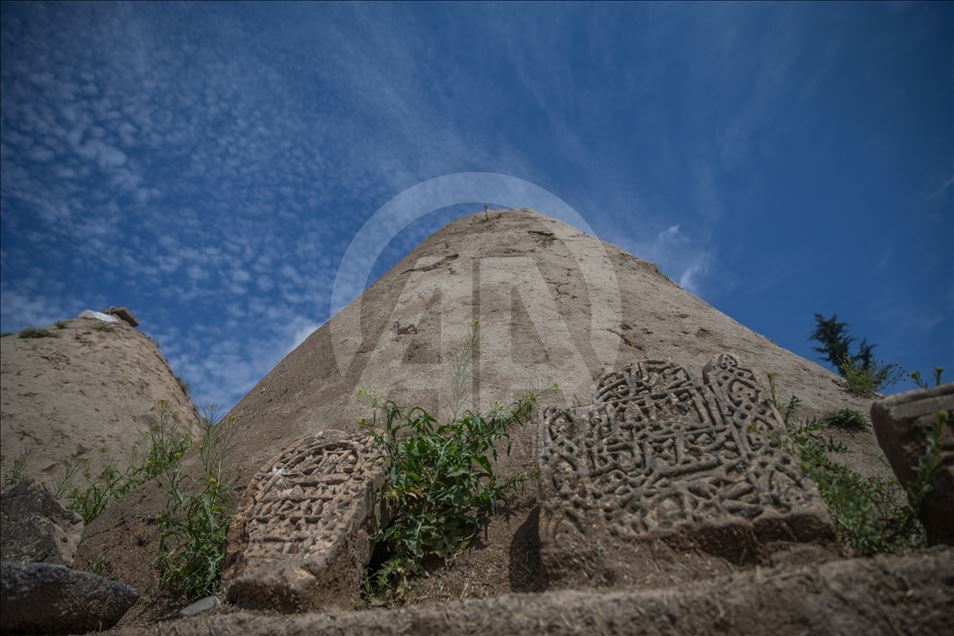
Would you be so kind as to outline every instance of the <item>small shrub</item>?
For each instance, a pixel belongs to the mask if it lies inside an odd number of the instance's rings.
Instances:
[[[866,429],[869,424],[867,418],[860,412],[854,409],[846,408],[830,412],[826,414],[819,420],[819,424],[825,427],[834,427],[852,431],[857,431]]]
[[[166,510],[157,517],[159,528],[159,554],[155,561],[160,573],[160,586],[191,601],[205,597],[215,592],[224,562],[227,532],[231,519],[233,470],[226,462],[226,455],[232,444],[236,430],[236,421],[232,418],[218,424],[206,424],[202,440],[197,446],[201,469],[199,476],[195,477],[184,473],[179,463],[168,466],[159,478],[161,486],[167,497]]]
[[[785,434],[773,439],[798,458],[805,473],[814,480],[843,541],[862,554],[868,555],[924,546],[925,541],[924,531],[914,508],[903,497],[894,480],[865,476],[830,459],[829,452],[843,452],[846,448],[822,437],[819,433],[826,425],[820,420],[796,422],[797,407],[787,412],[785,419]],[[783,411],[777,395],[774,374],[769,374],[770,398],[778,410]],[[925,474],[929,473],[932,466],[925,466]]]
[[[86,487],[69,486],[67,497],[68,507],[81,516],[86,523],[97,517],[112,502],[167,470],[170,466],[177,465],[191,445],[191,438],[180,429],[179,422],[165,401],[161,399],[157,406],[157,416],[145,435],[145,453],[139,453],[126,471],[121,473],[112,461],[108,463],[98,477],[92,477],[86,468]],[[66,482],[54,485],[59,490],[67,490]],[[75,467],[65,472],[75,471]]]
[[[33,339],[42,338],[55,337],[53,333],[45,329],[29,328],[25,328],[19,332],[18,337],[22,339]]]
[[[406,593],[409,578],[424,574],[423,562],[428,558],[447,559],[477,535],[500,505],[516,494],[527,477],[521,476],[502,478],[495,470],[500,445],[508,455],[511,449],[510,431],[525,424],[529,420],[533,406],[542,394],[531,391],[506,408],[498,402],[486,413],[459,412],[462,392],[469,374],[470,355],[476,346],[478,326],[476,322],[468,338],[453,357],[453,401],[451,415],[446,423],[441,423],[420,406],[404,411],[392,401],[383,402],[369,395],[374,411],[372,423],[362,420],[359,424],[367,428],[388,470],[384,501],[391,514],[391,523],[374,537],[377,549],[387,556],[376,570],[366,572],[363,588],[367,596],[385,594],[396,600]]]
[[[872,362],[868,364],[864,364],[847,356],[842,361],[840,368],[844,381],[846,390],[853,395],[866,398],[873,397],[878,393],[894,385],[900,380],[904,373],[903,369],[898,365]]]
[[[67,325],[66,321],[60,320],[55,323],[55,327],[60,330],[66,329]]]

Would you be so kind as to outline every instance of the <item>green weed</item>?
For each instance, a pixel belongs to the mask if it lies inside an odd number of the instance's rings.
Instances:
[[[201,471],[197,477],[185,473],[180,463],[169,465],[159,477],[161,487],[167,497],[166,510],[157,517],[159,529],[159,554],[155,561],[160,573],[159,585],[192,601],[212,594],[217,586],[224,561],[227,532],[231,520],[232,488],[236,473],[226,462],[225,457],[233,442],[237,426],[234,417],[216,424],[207,423],[201,440],[197,447]]]
[[[910,373],[910,376],[918,387],[924,389],[930,388],[929,383],[923,379],[919,371],[915,370]],[[936,367],[934,370],[934,386],[940,386],[942,382],[943,371],[944,371],[943,367]]]
[[[903,497],[894,480],[865,476],[831,459],[829,453],[848,450],[842,445],[835,444],[830,437],[826,440],[820,433],[839,411],[830,413],[820,420],[797,421],[798,401],[794,397],[784,406],[778,398],[774,374],[769,374],[770,399],[783,415],[786,433],[773,439],[800,459],[803,470],[814,480],[844,542],[859,552],[866,555],[896,551],[923,546],[925,541],[924,529],[917,516],[917,507]],[[930,474],[931,465],[925,467],[925,474]],[[844,420],[846,416],[842,415],[834,419]],[[853,422],[857,417],[849,416]]]
[[[66,329],[67,325],[66,321],[60,320],[55,323],[55,327],[60,330]]]
[[[24,479],[25,470],[27,465],[42,443],[41,441],[32,439],[21,448],[21,449],[9,462],[7,456],[0,452],[0,489],[5,489],[15,485]]]
[[[372,422],[363,420],[358,423],[367,429],[387,469],[384,499],[392,521],[373,538],[379,552],[386,555],[381,564],[366,571],[363,586],[366,597],[382,595],[390,600],[398,600],[406,594],[411,578],[425,574],[423,563],[430,559],[444,560],[458,552],[483,529],[491,516],[518,492],[527,477],[522,475],[503,478],[495,471],[500,447],[506,455],[511,452],[510,430],[525,425],[530,418],[533,406],[545,392],[530,391],[508,407],[496,402],[487,413],[460,412],[463,392],[470,374],[470,362],[478,337],[478,322],[474,324],[469,336],[453,356],[454,371],[452,377],[453,401],[450,418],[443,424],[419,406],[404,410],[392,401],[382,401],[359,390],[360,395],[368,397],[374,408]]]
[[[867,418],[860,412],[854,409],[845,408],[839,410],[830,412],[822,416],[819,423],[825,427],[834,427],[852,431],[857,431],[866,429],[869,425]]]
[[[93,477],[85,466],[86,486],[67,486],[66,482],[54,484],[54,489],[65,492],[69,508],[81,516],[86,523],[97,517],[112,502],[164,472],[172,465],[178,465],[183,455],[191,445],[191,438],[181,430],[180,424],[164,399],[157,404],[157,415],[147,432],[144,440],[145,452],[139,453],[126,471],[119,471],[114,463],[108,462],[98,477]],[[67,474],[76,470],[75,465],[66,469]]]
[[[873,362],[865,364],[850,357],[845,357],[839,366],[844,382],[845,389],[852,395],[868,398],[873,397],[878,393],[896,384],[904,374],[904,370],[898,365]]]

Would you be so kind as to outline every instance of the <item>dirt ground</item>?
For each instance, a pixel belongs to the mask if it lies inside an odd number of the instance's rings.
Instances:
[[[773,634],[780,636],[808,634],[941,635],[954,632],[954,550],[949,548],[910,555],[834,561],[819,565],[780,567],[714,578],[704,583],[643,591],[592,592],[570,591],[518,594],[445,601],[396,610],[379,609],[356,612],[329,612],[286,616],[224,611],[147,627],[127,628],[116,632],[128,636],[171,634],[178,636],[214,634],[475,634]]]

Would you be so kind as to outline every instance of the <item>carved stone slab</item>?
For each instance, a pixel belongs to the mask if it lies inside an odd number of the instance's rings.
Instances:
[[[705,366],[703,384],[696,383],[683,368],[669,362],[647,361],[605,374],[597,382],[592,406],[546,411],[540,425],[538,459],[541,483],[540,541],[542,565],[550,583],[566,580],[612,582],[641,561],[634,556],[641,544],[662,540],[672,546],[701,549],[739,563],[755,558],[760,545],[771,542],[811,541],[833,537],[833,525],[813,483],[802,473],[798,461],[774,443],[771,433],[785,428],[756,378],[732,355],[722,354]]]
[[[335,431],[327,431],[302,439],[263,467],[249,483],[230,527],[226,567],[223,576],[229,601],[246,608],[269,609],[291,612],[330,607],[351,607],[358,605],[361,574],[371,555],[370,537],[382,524],[376,501],[385,476],[383,469],[375,460],[368,438]]]

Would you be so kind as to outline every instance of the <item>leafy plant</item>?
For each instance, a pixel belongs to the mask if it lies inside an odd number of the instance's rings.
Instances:
[[[86,524],[98,516],[112,502],[151,479],[165,472],[170,466],[177,465],[192,443],[191,438],[181,430],[177,419],[164,399],[158,401],[156,419],[150,426],[145,436],[145,453],[139,453],[126,471],[120,471],[113,462],[108,462],[98,477],[91,476],[86,465],[86,487],[68,486],[67,495],[68,507],[81,516]],[[53,486],[59,491],[67,490],[67,482],[62,482]],[[75,466],[67,468],[67,474],[76,470]]]
[[[60,320],[55,323],[55,327],[60,330],[66,329],[67,325],[66,321]]]
[[[22,339],[31,339],[55,337],[53,333],[45,329],[31,328],[25,328],[19,332],[18,337]]]
[[[364,586],[365,595],[385,594],[396,600],[407,593],[409,578],[425,574],[423,562],[430,558],[445,559],[452,556],[478,534],[500,505],[516,494],[527,477],[520,475],[503,478],[495,471],[500,446],[507,455],[511,450],[511,429],[525,425],[530,418],[533,406],[545,392],[530,391],[506,408],[497,401],[487,413],[460,412],[463,391],[470,374],[471,355],[477,342],[479,325],[475,322],[469,336],[453,356],[453,403],[449,419],[443,424],[418,405],[405,411],[392,401],[382,401],[359,390],[360,395],[368,397],[374,408],[372,422],[362,420],[358,423],[367,429],[387,469],[385,503],[392,521],[373,538],[377,546],[386,556],[377,568],[366,572]]]
[[[825,427],[834,427],[852,431],[863,430],[869,426],[867,418],[860,412],[854,409],[848,408],[844,408],[825,414],[818,422]]]
[[[201,469],[197,477],[183,472],[181,463],[169,464],[159,477],[161,487],[167,496],[166,510],[157,517],[159,529],[159,553],[155,561],[160,573],[159,583],[163,588],[183,596],[191,601],[213,594],[218,583],[224,561],[228,527],[231,520],[232,496],[232,483],[236,475],[232,467],[226,463],[226,456],[233,442],[237,428],[236,419],[230,418],[217,424],[206,424],[202,439],[196,448]]]
[[[803,470],[814,480],[843,540],[853,548],[866,555],[924,546],[925,537],[923,528],[917,516],[917,508],[905,501],[893,480],[866,476],[830,459],[829,452],[843,452],[846,448],[822,437],[819,433],[827,426],[823,420],[796,421],[797,408],[786,409],[784,414],[785,434],[775,436],[774,442],[780,444],[800,459]],[[777,395],[774,374],[769,374],[770,398],[779,410],[781,403]],[[933,462],[925,466],[925,474],[930,473]]]
[[[850,394],[862,397],[873,397],[879,392],[894,385],[900,380],[904,373],[903,369],[899,365],[872,362],[865,364],[846,356],[839,368],[844,379],[846,389]]]

